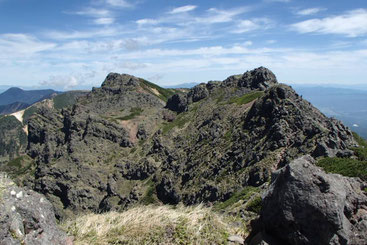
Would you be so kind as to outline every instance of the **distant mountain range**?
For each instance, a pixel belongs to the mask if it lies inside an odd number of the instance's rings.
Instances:
[[[12,87],[7,90],[1,94],[0,95],[0,105],[6,105],[11,104],[17,102],[21,102],[29,104],[32,104],[38,101],[48,98],[53,94],[57,94],[62,93],[51,89],[41,90],[24,90],[16,87]]]
[[[15,87],[13,87],[0,94],[0,115],[9,114],[26,108],[35,103],[43,100],[48,99],[58,94],[62,93],[51,89],[39,90],[25,90]]]
[[[175,88],[173,89],[180,88],[191,88],[199,84],[200,83],[191,82],[193,83],[184,83],[175,85],[165,86],[165,88]]]
[[[301,95],[326,115],[330,117],[334,117],[342,121],[346,125],[363,137],[367,139],[367,91],[355,89],[339,88],[316,86],[312,87],[299,85],[293,85],[293,88]]]

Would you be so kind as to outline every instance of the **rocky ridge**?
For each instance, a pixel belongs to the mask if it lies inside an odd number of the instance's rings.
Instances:
[[[110,73],[100,88],[95,88],[73,106],[59,111],[49,108],[43,108],[28,121],[29,132],[27,153],[34,161],[34,174],[27,174],[20,179],[23,184],[44,194],[53,203],[58,218],[70,217],[81,212],[123,210],[136,203],[159,203],[176,204],[180,202],[189,205],[203,202],[209,204],[225,201],[248,187],[260,189],[267,185],[272,171],[286,165],[299,156],[310,153],[313,157],[326,156],[351,156],[350,147],[356,145],[351,132],[338,121],[326,117],[309,103],[301,98],[291,87],[278,83],[274,74],[263,66],[240,75],[232,76],[223,81],[213,81],[195,86],[186,93],[161,88],[144,80],[130,75]]]

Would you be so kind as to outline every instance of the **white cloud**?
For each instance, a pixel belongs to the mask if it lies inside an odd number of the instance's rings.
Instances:
[[[74,13],[74,14],[87,16],[98,17],[103,17],[111,15],[111,12],[109,10],[105,9],[100,9],[89,7],[82,10],[75,12]]]
[[[185,5],[187,6],[183,6],[176,8],[175,8],[168,13],[172,14],[183,13],[187,12],[192,11],[198,7],[194,5]]]
[[[117,7],[128,8],[133,6],[134,5],[130,3],[125,0],[105,0],[105,2],[109,5],[114,6],[112,7]]]
[[[113,18],[97,18],[99,19],[95,19],[94,22],[95,24],[102,25],[109,25],[114,23],[115,21],[115,19]]]
[[[108,28],[95,29],[80,31],[47,31],[43,33],[44,36],[51,39],[57,40],[78,39],[84,39],[102,37],[107,37],[116,36],[118,33],[123,34],[123,32],[122,31],[112,27],[108,27]]]
[[[326,10],[325,8],[309,8],[301,10],[300,10],[295,13],[298,15],[304,16],[311,15],[312,15],[320,12]]]
[[[246,20],[242,20],[237,24],[236,29],[231,32],[236,33],[240,34],[256,30],[261,29],[263,30],[268,29],[271,27],[272,23],[269,19],[265,18],[256,18],[258,19]]]
[[[319,19],[311,19],[290,25],[292,26],[290,27],[300,33],[309,33],[332,34],[338,34],[345,35],[349,37],[354,37],[367,35],[367,9],[356,9],[358,10],[349,11],[342,15],[335,16]]]
[[[244,44],[244,46],[249,46],[253,45],[253,42],[251,41],[246,41]]]
[[[199,17],[195,19],[197,23],[210,24],[221,23],[232,22],[239,15],[249,11],[251,9],[244,7],[240,8],[231,10],[222,10],[215,8],[211,8],[207,10],[208,16],[204,17]]]
[[[54,43],[41,41],[31,35],[18,33],[11,33],[5,34],[0,35],[0,57],[4,56],[8,58],[26,55],[31,55],[55,48],[56,44]]]
[[[159,23],[159,21],[154,19],[140,19],[135,22],[139,25],[154,25]]]
[[[61,75],[53,76],[55,75],[51,76],[50,77],[48,80],[40,82],[39,84],[42,86],[53,87],[61,87],[65,90],[71,89],[79,85],[79,83],[78,79],[74,76],[59,76]]]

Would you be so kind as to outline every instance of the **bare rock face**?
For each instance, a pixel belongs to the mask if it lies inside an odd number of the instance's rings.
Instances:
[[[4,175],[0,173],[0,244],[5,245],[16,244],[43,245],[47,245],[51,244],[56,245],[72,245],[72,240],[66,234],[57,227],[55,216],[51,203],[42,195],[30,190],[25,190],[16,186],[15,184]]]
[[[276,77],[273,72],[268,69],[264,67],[260,67],[253,70],[245,72],[242,76],[232,76],[228,78],[223,82],[227,86],[232,86],[246,88],[253,90],[255,89],[264,90],[265,90],[271,86],[277,84],[277,80]]]
[[[263,200],[263,204],[259,222],[255,228],[249,244],[260,244],[265,241],[269,244],[341,244],[366,244],[367,238],[367,195],[363,189],[367,186],[360,179],[343,177],[335,174],[327,174],[322,170],[313,164],[314,160],[311,156],[305,156],[291,162],[290,164],[274,173],[272,179],[272,183]]]

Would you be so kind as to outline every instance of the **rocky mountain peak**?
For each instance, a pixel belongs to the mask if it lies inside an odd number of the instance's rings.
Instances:
[[[242,87],[251,89],[255,89],[264,90],[275,84],[277,84],[277,80],[276,77],[273,72],[268,69],[264,67],[259,67],[257,68],[246,72],[242,75],[238,75],[232,76],[228,78],[223,82],[227,86]]]
[[[97,212],[124,209],[133,204],[150,200],[173,204],[180,202],[189,204],[225,201],[235,193],[249,186],[256,188],[269,182],[271,170],[284,166],[301,155],[309,154],[315,157],[349,156],[354,153],[349,150],[355,143],[351,132],[339,122],[329,119],[301,97],[289,86],[278,84],[273,73],[265,68],[261,67],[237,76],[233,76],[222,82],[212,82],[200,84],[188,91],[164,89],[143,79],[124,74],[110,73],[100,88],[96,88],[86,96],[78,100],[74,107],[61,111],[41,110],[28,121],[28,156],[37,163],[35,175],[25,179],[24,183],[47,196],[52,201],[59,219],[89,210]]]
[[[126,74],[110,73],[109,73],[102,84],[102,89],[107,90],[119,91],[128,87],[138,87],[140,83],[139,84],[139,79],[131,75]]]

